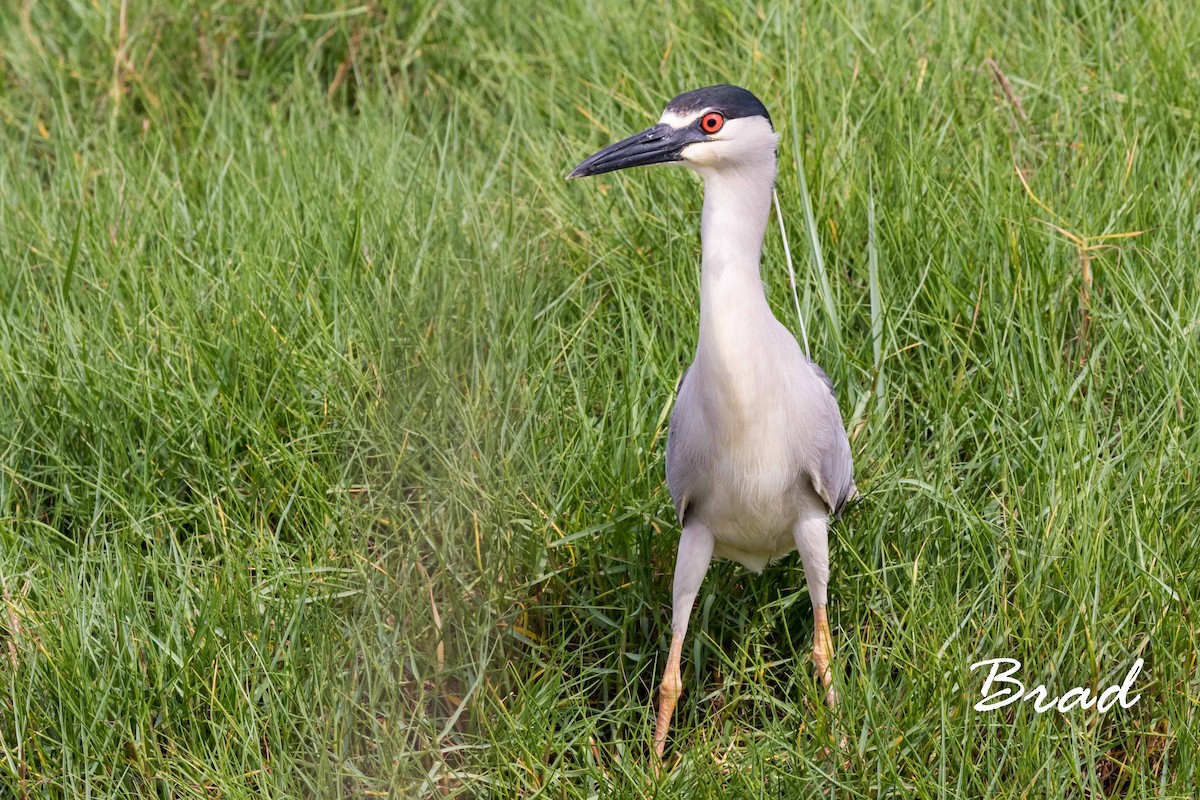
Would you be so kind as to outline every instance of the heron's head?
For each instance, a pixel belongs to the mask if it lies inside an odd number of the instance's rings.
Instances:
[[[703,173],[728,169],[739,170],[769,166],[773,174],[778,137],[773,128],[767,110],[756,96],[743,88],[730,85],[717,85],[686,92],[670,101],[657,124],[641,132],[605,148],[586,159],[569,174],[568,178],[597,175],[630,167],[666,163],[680,163]]]

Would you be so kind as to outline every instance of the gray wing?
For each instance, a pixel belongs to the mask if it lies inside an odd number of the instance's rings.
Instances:
[[[677,398],[670,417],[666,448],[666,476],[668,488],[676,509],[678,522],[682,528],[697,480],[698,472],[700,437],[696,427],[697,415],[689,409],[693,400],[686,383],[690,367],[685,370],[677,388]]]
[[[810,360],[811,366],[828,392],[827,410],[824,421],[828,426],[826,433],[828,444],[824,447],[814,471],[810,468],[810,478],[814,487],[828,508],[835,516],[840,517],[845,505],[858,492],[853,477],[853,464],[849,443],[833,391],[832,381],[820,367]]]

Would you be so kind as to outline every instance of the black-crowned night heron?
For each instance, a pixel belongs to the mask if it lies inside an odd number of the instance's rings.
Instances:
[[[671,418],[666,450],[667,482],[682,529],[674,577],[672,639],[662,685],[653,747],[661,758],[675,705],[681,692],[680,657],[691,610],[712,556],[729,558],[756,572],[795,549],[800,552],[815,618],[813,658],[830,706],[837,704],[830,663],[832,644],[826,612],[829,568],[827,522],[856,491],[850,448],[829,377],[806,356],[789,330],[776,320],[768,304],[760,277],[760,256],[774,191],[777,137],[764,105],[746,89],[722,84],[687,92],[671,100],[657,125],[599,151],[579,164],[568,177],[590,176],[641,165],[676,163],[691,167],[704,181],[699,337],[694,361],[683,377]]]

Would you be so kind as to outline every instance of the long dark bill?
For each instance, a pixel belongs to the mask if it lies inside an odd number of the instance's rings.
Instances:
[[[687,145],[704,139],[703,135],[691,128],[675,129],[663,122],[603,149],[584,160],[568,175],[568,179],[602,174],[632,167],[681,161],[683,148]]]

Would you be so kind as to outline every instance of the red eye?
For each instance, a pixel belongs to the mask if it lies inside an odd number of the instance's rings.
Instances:
[[[720,113],[714,112],[710,112],[701,117],[700,126],[703,131],[708,134],[713,134],[717,132],[722,128],[725,121],[724,117]]]

